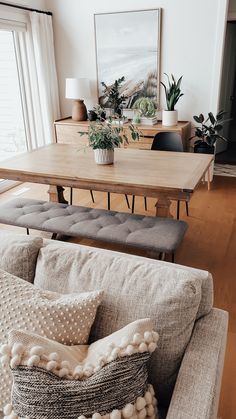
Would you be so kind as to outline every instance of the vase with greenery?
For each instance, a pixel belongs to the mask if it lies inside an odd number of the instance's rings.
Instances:
[[[121,144],[126,143],[128,144],[129,142],[128,134],[123,125],[119,125],[115,126],[109,121],[108,122],[97,121],[89,124],[88,132],[79,132],[81,136],[88,135],[89,142],[89,146],[94,150],[95,160],[96,164],[112,164],[114,161],[114,149],[120,147]],[[126,128],[130,133],[131,137],[133,141],[139,140],[140,136],[139,130],[134,125],[130,124]]]
[[[114,81],[114,83],[109,86],[105,83],[103,82],[101,83],[104,89],[103,92],[103,98],[105,98],[104,105],[105,107],[109,107],[111,110],[111,114],[112,118],[118,118],[118,119],[122,117],[123,108],[123,104],[124,104],[127,98],[122,92],[123,86],[124,81],[125,83],[125,77],[123,76]]]
[[[173,75],[172,73],[170,77],[165,73],[164,74],[166,75],[168,84],[164,84],[162,81],[161,84],[164,88],[167,108],[163,110],[162,117],[162,124],[166,126],[173,126],[177,124],[178,120],[178,112],[175,108],[176,105],[179,100],[184,94],[182,93],[180,88],[183,76],[181,76],[177,81]]]
[[[133,107],[137,112],[137,113],[134,118],[133,122],[138,123],[143,122],[141,123],[145,123],[145,119],[150,119],[156,116],[156,106],[155,102],[151,99],[147,97],[142,97],[138,99],[134,103]],[[149,121],[146,122],[149,123]]]
[[[222,109],[214,116],[212,112],[208,112],[208,116],[206,119],[202,113],[198,116],[193,116],[194,120],[200,125],[195,128],[195,134],[189,140],[195,139],[194,144],[194,153],[201,153],[214,154],[215,150],[215,146],[216,142],[220,139],[224,141],[228,140],[220,134],[223,128],[223,124],[229,120],[224,120],[225,113]]]

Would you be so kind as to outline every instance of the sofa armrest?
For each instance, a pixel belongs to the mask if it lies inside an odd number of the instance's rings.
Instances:
[[[166,419],[215,419],[217,414],[222,374],[223,370],[228,324],[228,313],[222,310],[213,308],[209,314],[203,317],[196,322],[191,339],[186,349],[179,371]]]

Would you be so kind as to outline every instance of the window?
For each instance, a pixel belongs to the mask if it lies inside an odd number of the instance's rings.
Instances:
[[[10,25],[2,30],[2,23],[0,29],[0,160],[3,160],[28,150],[22,103],[17,60],[14,37],[14,31],[7,29]],[[0,179],[0,191],[12,186],[13,182]]]

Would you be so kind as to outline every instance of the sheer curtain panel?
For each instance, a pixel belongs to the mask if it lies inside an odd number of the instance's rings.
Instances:
[[[18,54],[19,72],[23,89],[23,102],[24,110],[28,118],[27,131],[31,149],[52,143],[54,140],[54,131],[53,124],[54,120],[60,118],[58,86],[54,48],[52,21],[52,17],[48,15],[35,12],[29,12],[30,22],[27,32],[21,32],[15,33],[16,49]]]

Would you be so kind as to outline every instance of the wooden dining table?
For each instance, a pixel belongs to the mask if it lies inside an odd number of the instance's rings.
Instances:
[[[94,160],[93,150],[89,148],[78,149],[77,145],[63,144],[52,144],[33,151],[18,155],[0,162],[0,178],[18,181],[50,185],[49,190],[49,200],[56,202],[66,202],[63,193],[64,187],[70,187],[98,191],[102,191],[157,198],[156,211],[157,215],[166,217],[170,216],[170,204],[172,199],[189,200],[203,178],[208,174],[208,190],[210,186],[209,168],[215,156],[200,154],[130,149],[116,149],[114,165],[97,165]]]

